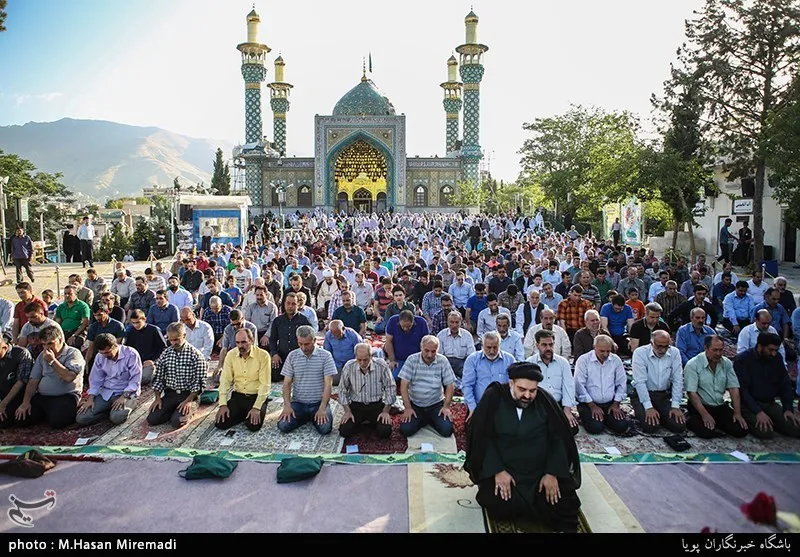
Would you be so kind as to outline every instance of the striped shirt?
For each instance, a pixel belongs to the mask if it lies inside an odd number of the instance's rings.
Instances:
[[[464,329],[460,327],[458,336],[452,336],[449,327],[440,331],[437,335],[439,342],[439,353],[449,358],[464,359],[471,354],[476,351],[472,335]]]
[[[339,387],[339,402],[343,405],[348,405],[352,402],[363,404],[370,404],[379,401],[388,406],[392,405],[396,399],[396,383],[388,366],[384,360],[372,358],[368,373],[362,372],[358,361],[353,359],[346,363],[342,372]]]
[[[324,377],[336,375],[337,371],[332,355],[328,352],[315,346],[312,354],[308,357],[299,348],[292,351],[287,355],[281,374],[285,377],[293,379],[292,388],[292,401],[306,404],[319,403],[322,399],[324,388]]]
[[[454,383],[455,377],[451,365],[445,356],[437,354],[433,363],[429,365],[423,360],[421,353],[414,353],[407,358],[399,374],[399,378],[410,382],[409,389],[409,397],[413,405],[424,408],[435,405],[443,400],[443,387]]]

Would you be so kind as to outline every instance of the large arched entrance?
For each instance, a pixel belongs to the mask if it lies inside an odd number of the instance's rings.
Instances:
[[[341,211],[343,197],[349,201],[349,209],[370,213],[377,207],[380,195],[385,206],[388,179],[387,162],[383,153],[364,140],[359,139],[355,141],[341,152],[336,159],[334,179],[336,188],[338,205]]]

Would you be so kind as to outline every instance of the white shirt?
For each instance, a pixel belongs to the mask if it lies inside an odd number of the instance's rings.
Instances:
[[[468,356],[476,351],[472,335],[461,327],[457,336],[452,335],[449,328],[445,328],[436,335],[440,342],[438,352],[444,356],[449,358],[464,359]]]
[[[752,279],[747,281],[748,287],[747,294],[751,296],[755,304],[757,305],[761,304],[764,300],[764,293],[769,287],[763,279],[760,284],[761,285],[756,286]]]
[[[654,353],[652,344],[637,347],[632,356],[633,380],[633,385],[645,410],[652,408],[649,391],[664,391],[671,390],[671,408],[679,408],[682,400],[683,390],[683,371],[680,352],[675,346],[669,346],[666,353],[660,358]]]
[[[214,343],[214,337],[212,328],[209,324],[198,319],[195,323],[194,330],[185,325],[186,335],[186,339],[188,343],[198,349],[202,353],[205,360],[209,360],[210,358]]]
[[[177,307],[179,311],[184,307],[192,307],[194,302],[191,294],[186,290],[179,288],[177,291],[167,290],[167,297],[169,302]]]
[[[552,332],[555,334],[554,345],[554,353],[568,359],[571,357],[571,343],[565,330],[558,325],[554,324]],[[539,352],[536,346],[535,337],[536,332],[543,328],[542,323],[530,327],[524,339],[523,345],[525,350],[526,359],[535,354]]]
[[[575,407],[575,382],[570,365],[567,359],[555,353],[549,365],[545,364],[541,359],[539,352],[527,359],[527,361],[538,365],[544,377],[543,381],[538,385],[546,389],[562,406],[571,408]]]
[[[78,229],[77,237],[81,240],[93,240],[95,233],[94,227],[91,223],[89,224],[82,224]]]
[[[714,276],[713,283],[715,285],[721,282],[723,272],[719,272]],[[732,272],[731,271],[731,276],[732,284],[735,285],[737,281],[738,283],[738,278],[736,274]]]
[[[202,237],[212,237],[214,234],[213,228],[209,226],[204,226],[200,231]]]
[[[613,402],[621,402],[627,395],[627,377],[621,359],[615,354],[610,354],[605,362],[600,362],[597,357],[596,352],[592,350],[578,358],[575,365],[575,385],[576,397],[579,402],[602,404]]]
[[[755,347],[757,343],[757,338],[761,332],[757,327],[755,323],[753,323],[741,329],[737,343],[737,354],[739,354]],[[781,343],[778,350],[784,360],[784,365],[786,362],[786,355],[784,345],[785,344]],[[766,332],[777,334],[776,330],[771,324]]]
[[[509,330],[507,336],[501,340],[501,350],[512,355],[517,362],[521,362],[525,359],[524,348],[521,335],[516,330]]]

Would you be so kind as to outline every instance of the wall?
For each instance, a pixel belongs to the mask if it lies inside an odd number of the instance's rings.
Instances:
[[[719,231],[725,218],[730,217],[734,221],[729,230],[736,236],[741,226],[740,218],[749,218],[749,227],[753,228],[753,220],[752,211],[745,211],[737,214],[733,213],[734,200],[741,198],[742,191],[740,180],[728,181],[725,172],[719,167],[714,174],[714,181],[721,191],[717,197],[710,197],[704,200],[706,210],[704,215],[697,218],[699,226],[695,230],[696,237],[703,238],[709,254],[719,255]],[[763,205],[764,244],[773,246],[773,258],[783,261],[784,229],[783,211],[773,197],[773,190],[767,183],[764,188]]]

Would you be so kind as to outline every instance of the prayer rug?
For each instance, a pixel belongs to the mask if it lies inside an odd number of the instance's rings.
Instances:
[[[188,481],[178,476],[178,472],[186,468],[187,462],[115,460],[107,462],[59,462],[57,467],[39,478],[4,483],[0,488],[0,499],[6,502],[11,494],[22,501],[40,501],[45,491],[55,491],[56,504],[49,509],[25,510],[33,528],[19,526],[10,520],[0,521],[0,532],[11,534],[36,532],[51,533],[102,533],[125,532],[160,533],[231,532],[286,533],[409,533],[407,467],[389,466],[364,467],[327,465],[311,480],[287,484],[276,484],[277,465],[242,461],[229,478]],[[279,501],[280,512],[265,512],[265,502]],[[178,509],[202,509],[202,512],[182,512]],[[131,489],[131,486],[149,486],[153,488]],[[118,497],[109,494],[123,494],[124,504]],[[347,512],[331,512],[343,508]]]
[[[487,512],[483,509],[483,515],[486,532],[490,533],[507,534],[512,534],[553,533],[554,531],[549,529],[539,522],[531,519],[519,519],[512,521],[494,520],[489,517]],[[579,515],[578,533],[591,533],[587,526],[585,518],[582,511]]]
[[[333,415],[333,431],[327,435],[320,435],[310,422],[287,434],[281,433],[276,427],[283,408],[283,399],[279,396],[269,401],[264,426],[257,432],[250,432],[243,423],[226,430],[219,430],[214,425],[215,415],[211,416],[197,431],[196,439],[190,440],[189,446],[203,450],[225,450],[241,452],[262,452],[293,454],[326,454],[340,451],[343,440],[338,433],[338,425],[344,410],[334,399],[330,402]]]
[[[768,533],[771,529],[748,522],[739,509],[742,504],[751,501],[757,493],[762,491],[775,498],[777,510],[792,513],[800,512],[800,491],[791,488],[797,485],[798,471],[796,466],[777,463],[729,465],[710,464],[690,465],[678,463],[661,466],[596,466],[598,470],[647,532],[672,533],[698,533],[705,527],[724,533]]]
[[[408,496],[410,531],[414,533],[480,533],[485,532],[481,507],[476,502],[477,489],[472,483],[461,465],[453,464],[415,464],[408,464]]]

